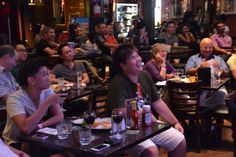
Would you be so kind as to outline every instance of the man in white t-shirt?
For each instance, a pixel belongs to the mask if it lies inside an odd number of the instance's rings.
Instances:
[[[3,133],[3,137],[6,143],[16,148],[20,148],[21,142],[16,138],[23,133],[28,134],[35,130],[54,125],[64,120],[64,116],[60,108],[60,103],[64,102],[64,94],[54,94],[52,90],[49,87],[48,69],[46,68],[40,60],[31,60],[22,66],[19,72],[20,76],[18,82],[22,88],[10,95],[7,100],[7,122]],[[42,151],[37,155],[42,156],[49,156],[52,154],[45,154],[46,152]],[[56,152],[49,152],[54,154]]]

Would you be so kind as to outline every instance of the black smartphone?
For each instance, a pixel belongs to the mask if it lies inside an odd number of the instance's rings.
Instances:
[[[106,139],[105,142],[106,143],[110,144],[111,146],[115,146],[120,144],[121,142],[122,141],[114,138],[108,138],[110,139]]]
[[[35,133],[37,134],[33,134],[32,136],[33,138],[42,139],[47,139],[49,136],[45,134]]]
[[[110,147],[110,144],[104,143],[102,144],[97,146],[93,148],[90,149],[97,152],[98,152],[106,149]]]

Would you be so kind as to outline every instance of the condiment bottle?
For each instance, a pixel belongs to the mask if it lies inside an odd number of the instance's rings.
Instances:
[[[143,105],[142,114],[142,119],[143,125],[144,127],[148,127],[152,125],[151,112],[150,105]]]

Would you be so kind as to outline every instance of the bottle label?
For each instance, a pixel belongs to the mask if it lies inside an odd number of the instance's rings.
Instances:
[[[147,113],[146,113],[144,118],[145,124],[146,125],[150,125],[151,123],[151,113],[149,112]]]

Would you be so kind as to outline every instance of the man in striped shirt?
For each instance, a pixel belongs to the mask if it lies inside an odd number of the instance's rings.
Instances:
[[[11,71],[16,65],[16,56],[15,51],[13,47],[9,45],[2,45],[0,48],[0,86],[0,93],[1,103],[3,103],[5,104],[8,97],[11,94],[15,91],[16,91],[19,85],[18,84],[13,76],[12,77]]]

